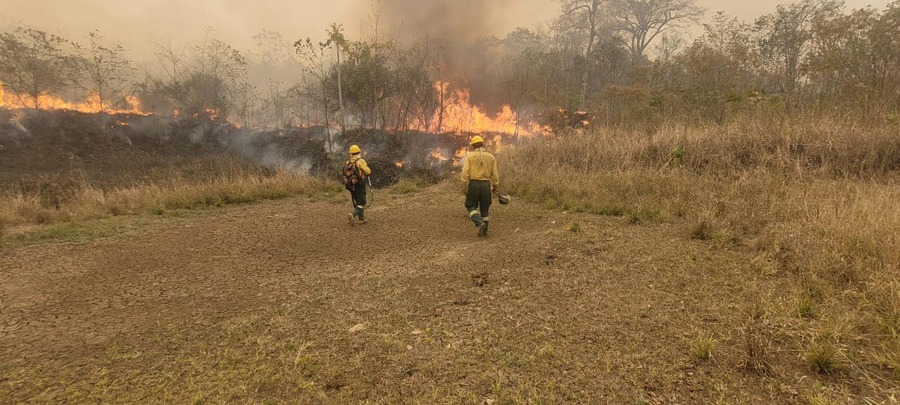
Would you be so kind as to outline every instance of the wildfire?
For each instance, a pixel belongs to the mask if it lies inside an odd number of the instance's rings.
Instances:
[[[405,162],[401,161],[396,161],[398,162],[394,162],[395,167],[403,169],[405,165]]]
[[[452,162],[454,166],[460,166],[463,162],[467,151],[468,150],[464,147],[456,151],[453,158]]]
[[[49,95],[39,95],[36,99],[30,96],[26,96],[14,94],[7,94],[4,89],[2,81],[0,84],[0,107],[12,109],[25,109],[34,108],[48,110],[66,110],[90,113],[106,112],[116,114],[149,115],[142,111],[140,100],[134,96],[125,96],[124,100],[128,107],[124,109],[113,109],[108,101],[101,102],[100,96],[96,94],[92,94],[84,102],[69,102],[55,96]]]
[[[429,155],[432,159],[440,161],[446,161],[450,160],[450,158],[444,155],[443,151],[439,148],[436,148],[431,151]]]
[[[469,89],[457,89],[449,91],[449,83],[438,81],[434,86],[443,97],[443,111],[436,112],[429,122],[419,120],[413,124],[413,128],[448,133],[472,133],[477,134],[492,133],[518,134],[527,136],[546,133],[546,129],[530,122],[522,122],[510,106],[505,104],[496,116],[492,117],[471,103],[471,97]],[[439,95],[438,103],[442,103]]]
[[[451,155],[449,152],[449,150],[438,147],[431,150],[428,157],[439,162],[450,162],[454,166],[459,166],[463,163],[467,150],[466,146],[457,150]]]

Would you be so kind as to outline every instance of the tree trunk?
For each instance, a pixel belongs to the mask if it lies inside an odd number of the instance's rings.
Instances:
[[[436,130],[436,134],[440,134],[442,130],[444,110],[445,106],[444,97],[444,85],[442,81],[440,83],[439,107],[439,111],[438,124]]]
[[[346,124],[344,106],[342,92],[341,60],[340,55],[340,44],[337,44],[336,48],[337,52],[337,74],[338,94],[340,115],[341,127],[342,133],[346,131]]]
[[[330,156],[334,154],[330,132],[330,124],[328,116],[328,98],[327,85],[326,87],[327,82],[324,78],[322,81],[322,92],[323,106],[324,118],[328,151]]]

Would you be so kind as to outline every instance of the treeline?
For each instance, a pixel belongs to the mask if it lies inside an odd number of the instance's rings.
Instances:
[[[686,34],[704,18],[704,11],[691,0],[560,0],[560,14],[545,27],[537,30],[519,28],[503,37],[490,37],[464,43],[454,38],[410,38],[396,34],[357,40],[348,39],[339,25],[332,25],[323,37],[294,40],[266,30],[255,37],[257,48],[243,52],[220,40],[211,29],[200,43],[190,47],[158,46],[153,68],[136,69],[123,47],[95,32],[80,43],[25,26],[0,33],[0,77],[8,99],[22,106],[41,107],[42,96],[93,97],[101,110],[123,104],[125,95],[137,96],[146,110],[162,113],[214,114],[251,126],[325,125],[331,127],[405,129],[444,131],[459,129],[444,122],[449,104],[465,102],[467,97],[491,113],[508,103],[517,121],[534,120],[556,127],[573,123],[568,112],[583,111],[596,122],[613,124],[667,120],[723,122],[736,115],[760,112],[771,118],[797,114],[842,114],[896,120],[900,102],[900,0],[882,9],[849,9],[838,0],[806,0],[782,6],[750,23],[722,14],[707,16],[702,35],[688,44]]]

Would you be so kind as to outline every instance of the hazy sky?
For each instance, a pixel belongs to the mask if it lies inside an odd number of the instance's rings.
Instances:
[[[252,36],[264,28],[280,32],[288,39],[297,39],[310,36],[318,38],[331,22],[343,23],[351,37],[370,27],[371,0],[102,0],[0,0],[0,26],[11,24],[23,24],[62,34],[72,39],[80,38],[93,29],[99,29],[108,37],[136,51],[150,50],[155,42],[195,43],[207,26],[214,27],[217,36],[240,48],[252,47]],[[535,26],[556,16],[559,4],[552,0],[455,0],[462,3],[469,2],[489,3],[494,10],[500,3],[508,11],[491,13],[488,19],[496,34],[502,34],[517,26]],[[719,10],[748,20],[771,10],[786,0],[698,0],[698,4],[708,8],[710,15]],[[846,0],[847,6],[855,8],[868,6],[884,7],[890,0]]]

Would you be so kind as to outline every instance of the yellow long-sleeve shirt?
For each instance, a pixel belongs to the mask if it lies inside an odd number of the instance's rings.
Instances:
[[[352,154],[348,162],[356,164],[360,174],[364,178],[372,173],[371,169],[368,166],[365,160],[358,156],[354,156]]]
[[[478,180],[491,181],[493,187],[498,187],[500,182],[496,158],[491,154],[482,149],[478,149],[467,153],[465,157],[461,177],[462,182],[466,184],[471,180]]]

